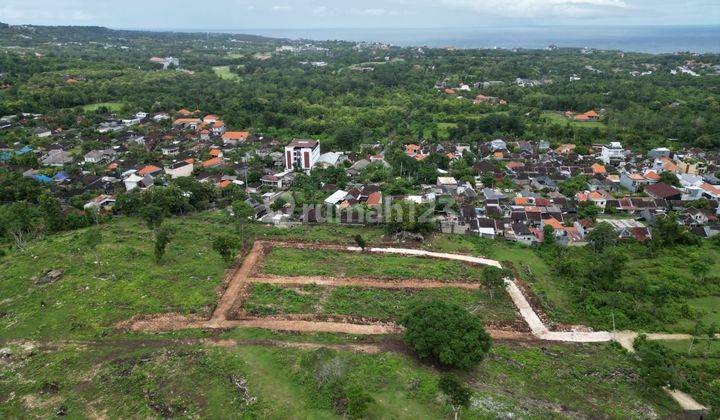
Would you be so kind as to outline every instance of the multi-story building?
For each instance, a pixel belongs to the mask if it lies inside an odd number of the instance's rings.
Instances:
[[[308,171],[313,167],[320,157],[320,145],[318,141],[314,140],[307,140],[295,139],[285,147],[285,166],[287,170],[292,170],[297,168]]]
[[[619,162],[623,160],[625,156],[624,151],[620,142],[612,142],[607,145],[603,145],[601,150],[600,159],[605,164],[615,163]]]

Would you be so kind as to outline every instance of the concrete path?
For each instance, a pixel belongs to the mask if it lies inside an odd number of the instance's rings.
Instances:
[[[442,253],[428,251],[416,249],[384,247],[380,248],[372,247],[365,250],[374,253],[386,253],[407,255],[454,260],[478,264],[496,266],[494,267],[502,268],[500,262],[494,260],[458,254]],[[346,250],[353,251],[361,251],[361,248],[349,246]]]

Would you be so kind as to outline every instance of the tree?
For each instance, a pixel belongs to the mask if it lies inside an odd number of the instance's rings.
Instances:
[[[679,179],[678,178],[675,173],[668,171],[663,171],[660,175],[660,182],[676,187],[680,187],[682,186]]]
[[[436,361],[446,366],[468,369],[478,363],[485,357],[491,346],[491,339],[484,327],[482,320],[479,316],[473,315],[463,308],[457,305],[440,301],[431,301],[418,303],[400,321],[405,327],[404,341],[422,358],[428,358]]]
[[[58,232],[63,230],[65,226],[65,218],[62,211],[60,201],[49,193],[45,193],[39,197],[38,201],[46,227],[48,232],[53,233]]]
[[[716,335],[718,332],[718,327],[717,323],[713,322],[706,327],[705,332],[707,339],[705,348],[704,353],[704,358],[707,358],[710,351],[710,347],[712,343],[716,339]]]
[[[633,345],[637,353],[640,374],[648,385],[655,387],[674,387],[675,378],[677,377],[676,362],[676,357],[669,349],[661,344],[655,342],[649,341],[645,335],[641,333],[634,341]]]
[[[388,231],[392,233],[401,232],[408,232],[424,234],[431,232],[436,226],[432,208],[427,205],[418,205],[411,201],[403,200],[391,207],[385,221]]]
[[[555,244],[555,230],[551,225],[547,224],[543,227],[543,239],[542,244],[544,245],[551,246]]]
[[[236,241],[232,236],[223,234],[216,237],[213,242],[212,247],[215,251],[219,253],[223,260],[226,264],[230,264],[233,259],[233,255],[236,245]]]
[[[715,418],[720,418],[720,379],[714,379],[709,385],[709,390],[711,411],[711,415]]]
[[[450,374],[446,374],[441,377],[438,385],[441,391],[446,395],[453,410],[454,419],[457,420],[462,407],[467,407],[470,401],[471,393],[471,389],[454,375]]]
[[[362,252],[364,252],[366,247],[366,242],[364,238],[360,235],[358,234],[354,236],[354,239],[356,243],[361,249]]]
[[[591,201],[587,200],[579,203],[577,209],[577,217],[580,219],[589,219],[594,221],[599,213],[599,208]]]
[[[252,206],[251,206],[243,200],[237,200],[232,203],[232,211],[236,226],[236,232],[240,234],[242,244],[245,245],[245,236],[244,229],[249,217],[253,216],[255,212]]]
[[[598,252],[602,252],[606,247],[614,245],[617,243],[617,234],[614,229],[613,226],[606,222],[600,222],[595,227],[587,236],[588,243],[592,249]]]
[[[513,275],[507,270],[502,269],[492,266],[486,266],[483,270],[482,278],[483,282],[488,288],[490,295],[491,299],[495,298],[494,297],[494,291],[503,289],[505,285],[505,277],[510,277]]]
[[[157,263],[160,263],[165,253],[167,245],[169,244],[172,239],[173,231],[169,226],[164,226],[157,230],[155,237],[154,252],[155,259]]]
[[[162,224],[164,217],[164,210],[160,207],[154,204],[149,204],[140,209],[140,214],[145,223],[147,227],[153,231],[156,231]]]
[[[86,230],[83,234],[82,239],[82,243],[84,246],[92,251],[95,257],[95,264],[100,264],[99,255],[97,251],[97,247],[102,243],[102,234],[99,228],[94,227]]]

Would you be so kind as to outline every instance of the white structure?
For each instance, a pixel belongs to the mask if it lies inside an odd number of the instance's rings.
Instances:
[[[620,142],[612,142],[609,144],[603,146],[601,150],[600,159],[603,163],[607,164],[621,162],[624,158],[624,150]]]
[[[314,140],[303,140],[295,139],[285,147],[285,166],[287,170],[292,170],[298,168],[307,171],[309,171],[317,162],[320,156],[320,145],[318,141]]]
[[[194,168],[193,164],[185,161],[181,161],[164,168],[165,173],[169,175],[173,179],[181,177],[186,177],[191,176]]]

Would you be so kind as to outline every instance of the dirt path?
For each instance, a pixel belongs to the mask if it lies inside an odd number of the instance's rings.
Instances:
[[[318,276],[302,276],[294,277],[272,276],[263,276],[261,277],[254,277],[246,279],[250,283],[261,283],[283,285],[313,285],[330,286],[356,286],[389,289],[413,289],[436,288],[448,288],[477,289],[480,287],[480,283],[458,282],[447,281],[449,282],[426,280],[374,280],[354,278],[337,278]]]
[[[139,317],[117,324],[118,327],[139,331],[156,331],[195,328],[219,329],[241,327],[301,332],[324,332],[363,335],[396,334],[402,332],[402,328],[394,324],[361,324],[338,322],[272,319],[255,319],[227,320],[228,314],[243,290],[250,282],[293,285],[314,284],[329,286],[347,285],[389,288],[415,288],[448,287],[477,288],[478,284],[412,280],[386,281],[366,279],[338,279],[318,277],[250,277],[256,264],[262,256],[265,246],[276,246],[325,249],[341,249],[358,252],[362,250],[358,247],[327,246],[287,242],[280,243],[256,241],[241,265],[234,273],[209,320],[204,320],[172,314],[149,317]],[[631,331],[612,332],[604,331],[551,331],[534,310],[523,291],[513,279],[506,279],[506,288],[515,306],[531,330],[531,334],[509,331],[489,330],[492,338],[510,340],[539,340],[582,343],[616,341],[633,353],[633,341],[638,334]],[[461,261],[474,264],[489,265],[502,268],[500,261],[464,255],[434,252],[410,248],[374,247],[365,250],[374,253],[386,253]],[[686,410],[701,410],[706,409],[690,396],[681,392],[668,390],[669,395]],[[686,334],[672,334],[652,333],[647,335],[650,340],[684,340],[693,338]]]
[[[248,277],[259,258],[262,254],[263,246],[262,242],[256,241],[240,267],[235,273],[231,279],[227,288],[220,299],[216,308],[212,315],[210,320],[218,322],[226,319],[227,315],[240,292],[245,285]]]

